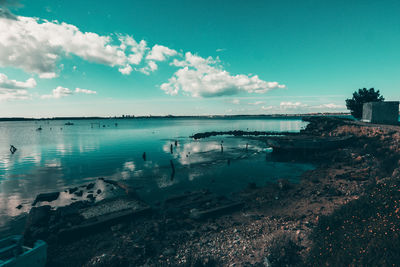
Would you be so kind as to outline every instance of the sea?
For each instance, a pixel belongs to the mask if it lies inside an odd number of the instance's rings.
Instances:
[[[271,157],[271,149],[263,142],[246,138],[240,138],[229,136],[219,136],[196,140],[190,137],[197,132],[240,130],[249,131],[280,131],[298,132],[307,125],[299,118],[254,118],[141,118],[119,119],[15,121],[0,122],[0,230],[28,212],[37,194],[65,190],[74,186],[94,181],[101,177],[123,182],[132,186],[140,197],[151,205],[173,195],[177,195],[190,191],[205,189],[223,195],[229,195],[244,189],[250,182],[260,186],[284,178],[296,183],[305,171],[313,169],[313,165],[302,163],[280,162]],[[15,153],[10,153],[10,144],[17,148]]]

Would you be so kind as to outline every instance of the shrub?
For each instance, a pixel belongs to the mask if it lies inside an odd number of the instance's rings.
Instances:
[[[362,115],[363,104],[369,102],[377,102],[384,101],[384,97],[380,95],[380,91],[378,89],[376,92],[374,88],[370,88],[369,90],[365,88],[357,90],[353,93],[353,97],[350,99],[346,99],[346,106],[347,108],[356,119],[361,119]]]

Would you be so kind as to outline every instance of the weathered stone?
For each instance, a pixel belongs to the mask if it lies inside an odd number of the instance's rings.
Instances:
[[[68,190],[69,194],[71,194],[77,191],[78,189],[78,187],[73,187],[75,188],[71,188]]]
[[[87,185],[86,188],[88,190],[92,189],[93,187],[94,189],[95,184],[93,183],[91,183]]]
[[[60,192],[54,192],[50,193],[44,193],[37,195],[35,200],[32,205],[32,206],[36,205],[37,202],[40,202],[45,201],[50,202],[55,200],[59,198]]]
[[[49,205],[44,205],[46,206],[37,207],[33,207],[30,211],[28,216],[26,225],[28,226],[47,225],[49,218],[50,218],[51,208]]]
[[[396,168],[396,170],[395,168],[392,174],[392,176],[393,178],[398,177],[400,176],[400,168]]]

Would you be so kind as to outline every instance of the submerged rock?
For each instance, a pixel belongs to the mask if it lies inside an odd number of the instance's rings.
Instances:
[[[78,189],[78,187],[73,187],[75,188],[71,188],[68,190],[69,194],[71,194],[77,191]]]
[[[44,193],[37,195],[35,200],[32,205],[32,206],[36,205],[37,202],[48,201],[46,202],[51,202],[59,198],[60,192],[53,192],[51,193]]]
[[[92,190],[90,189],[94,188],[95,184],[93,183],[91,183],[87,185],[86,188],[88,190]]]

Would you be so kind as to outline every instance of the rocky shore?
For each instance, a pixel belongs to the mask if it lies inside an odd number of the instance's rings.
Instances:
[[[43,238],[48,242],[48,266],[328,266],[397,266],[400,262],[400,216],[400,126],[372,125],[329,117],[312,117],[307,119],[310,123],[300,134],[323,137],[354,135],[354,140],[346,147],[309,153],[283,155],[276,155],[280,160],[312,162],[317,168],[304,174],[299,184],[292,184],[283,179],[273,184],[259,185],[251,184],[243,191],[229,199],[214,195],[206,191],[186,193],[161,203],[144,214],[132,213],[128,216],[109,221],[89,234],[77,234],[67,240],[60,234],[62,229],[80,225],[82,220],[82,210],[97,206],[94,200],[80,201],[71,208],[55,211],[46,206],[31,209],[25,233],[26,239]],[[115,183],[108,186],[126,192],[127,202],[139,201],[129,188]],[[268,137],[256,136],[259,140],[266,141]],[[98,193],[97,189],[89,188]],[[51,198],[56,196],[46,195]]]

